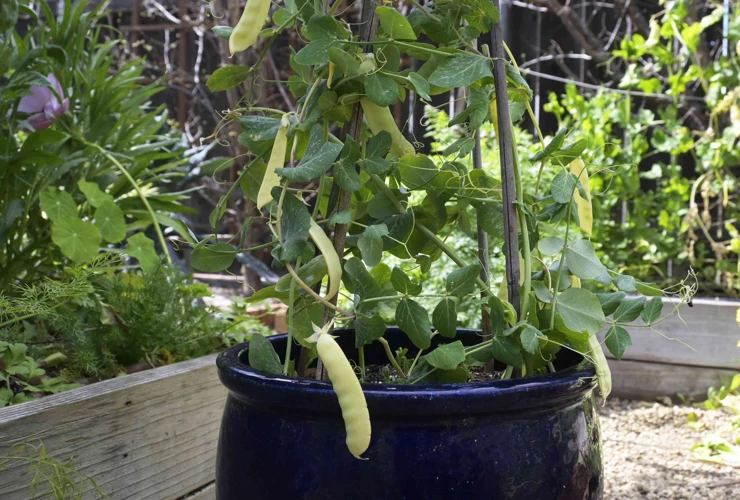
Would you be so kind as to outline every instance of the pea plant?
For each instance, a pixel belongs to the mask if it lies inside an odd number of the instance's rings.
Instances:
[[[256,65],[222,67],[207,80],[212,91],[227,90],[259,74],[259,66],[277,37],[291,29],[303,43],[291,53],[288,87],[299,103],[294,113],[253,105],[255,85],[250,84],[239,109],[229,110],[224,121],[238,120],[242,130],[238,140],[248,149],[248,161],[229,193],[220,200],[211,218],[217,221],[237,188],[254,204],[247,225],[261,218],[274,236],[270,242],[274,266],[288,271],[276,285],[257,291],[253,299],[277,298],[288,304],[288,341],[282,362],[270,343],[254,336],[248,359],[254,369],[306,377],[308,363],[292,363],[295,342],[303,349],[298,359],[317,359],[316,378],[328,374],[342,405],[351,453],[359,458],[369,444],[370,423],[358,378],[366,381],[365,347],[378,341],[385,351],[396,383],[467,382],[471,366],[506,366],[495,377],[527,376],[556,370],[554,362],[561,349],[575,350],[595,365],[603,397],[609,394],[611,383],[606,358],[596,334],[607,328],[606,345],[618,359],[631,342],[627,326],[652,327],[663,320],[663,289],[607,269],[597,257],[591,238],[593,220],[586,139],[570,142],[565,128],[546,143],[540,133],[541,148],[530,160],[539,165],[536,181],[523,185],[511,122],[531,113],[532,92],[501,39],[496,5],[486,0],[437,1],[429,8],[417,4],[406,16],[391,5],[364,2],[359,24],[351,24],[337,12],[341,3],[288,3],[273,12],[268,27],[262,25],[269,0],[250,0],[238,27],[217,29],[235,52],[257,44],[260,50]],[[465,107],[448,122],[464,131],[453,144],[434,156],[422,154],[398,125],[390,107],[411,96],[431,103],[431,96],[448,92],[462,97]],[[214,272],[228,268],[238,253],[252,251],[239,241],[217,242],[214,235],[196,244],[191,263],[198,269]],[[475,300],[483,315],[481,340],[469,346],[458,337],[457,305],[462,300]],[[489,121],[494,127],[501,158],[500,178],[482,169],[480,127]],[[415,270],[427,271],[439,259],[448,259],[457,267],[445,277],[445,289],[432,294],[412,278]],[[329,334],[336,323],[348,327],[359,353],[356,372]],[[393,352],[384,336],[388,324],[398,325],[415,348],[412,360]],[[445,242],[456,228],[466,228],[479,258],[467,261]],[[489,248],[503,244],[506,263],[504,276],[489,276]],[[675,295],[674,309],[694,291],[684,283],[666,292]],[[422,298],[436,301],[431,313],[417,301]],[[478,43],[491,31],[491,44]]]

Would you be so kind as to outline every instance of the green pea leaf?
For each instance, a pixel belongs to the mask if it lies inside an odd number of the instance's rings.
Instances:
[[[338,22],[333,16],[326,14],[318,14],[310,17],[305,29],[306,34],[309,40],[313,41],[325,39],[335,40],[348,39],[349,35],[341,23]]]
[[[345,264],[344,269],[350,280],[355,294],[359,295],[361,299],[373,298],[381,296],[382,292],[380,286],[377,282],[370,274],[361,260],[356,257],[351,257]]]
[[[406,334],[415,346],[421,349],[427,349],[431,344],[432,331],[427,311],[421,305],[409,298],[403,298],[396,308],[395,319],[397,324]]]
[[[213,26],[212,29],[213,33],[220,38],[227,40],[229,39],[235,27],[227,26]]]
[[[68,192],[52,187],[46,187],[41,190],[39,194],[39,198],[41,209],[46,213],[48,218],[53,221],[63,218],[77,218],[77,206],[73,198]]]
[[[653,297],[645,306],[641,314],[641,318],[646,324],[651,325],[660,318],[662,312],[663,304],[661,297]]]
[[[474,291],[476,287],[476,279],[480,274],[480,264],[473,264],[455,270],[447,276],[445,287],[448,294],[460,296],[465,295]]]
[[[620,274],[616,281],[616,285],[619,290],[629,293],[635,292],[638,290],[638,286],[637,281],[633,277],[628,275]]]
[[[292,333],[294,339],[303,346],[309,348],[315,347],[315,344],[306,340],[313,334],[313,324],[322,325],[325,309],[324,305],[309,297],[300,297],[291,305],[289,304],[288,315],[290,315],[293,306],[295,314],[292,322],[288,326],[289,333]],[[289,303],[289,298],[284,301]]]
[[[116,243],[122,241],[126,236],[126,226],[123,214],[119,207],[113,202],[111,196],[111,199],[100,204],[94,214],[94,224],[101,232],[103,239],[111,243]]]
[[[423,154],[416,154],[414,155],[406,155],[400,158],[397,166],[403,183],[411,190],[422,189],[428,186],[432,181],[438,172],[437,168],[433,161]]]
[[[227,90],[235,87],[244,82],[248,77],[252,69],[250,66],[230,65],[218,69],[210,76],[206,82],[207,87],[213,92],[217,92]]]
[[[308,286],[312,286],[320,282],[327,274],[327,268],[325,260],[322,255],[318,255],[297,270],[298,275]],[[286,274],[279,279],[275,285],[276,291],[289,291],[292,280],[292,274]]]
[[[394,79],[388,75],[376,72],[367,75],[365,78],[365,90],[368,98],[374,103],[380,106],[389,106],[395,103],[399,97],[399,91]]]
[[[526,326],[520,335],[520,339],[522,346],[524,350],[531,354],[536,354],[539,348],[539,343],[540,339],[546,338],[538,329],[530,325],[526,325]]]
[[[356,192],[362,188],[362,179],[357,171],[354,163],[340,162],[334,166],[335,167],[333,172],[334,180],[341,189],[350,192]]]
[[[378,315],[368,316],[359,314],[354,322],[355,330],[355,347],[358,348],[371,343],[381,337],[385,333],[386,327],[382,317]]]
[[[605,338],[605,343],[610,352],[618,359],[622,359],[624,352],[628,346],[632,345],[630,333],[619,325],[613,325],[608,331]]]
[[[626,292],[621,292],[601,293],[596,295],[601,305],[604,315],[608,316],[615,312],[619,305],[626,296]]]
[[[372,157],[383,158],[388,155],[389,152],[392,145],[392,137],[390,133],[386,131],[381,131],[368,139],[366,146],[366,157]]]
[[[545,256],[549,256],[554,255],[562,250],[565,243],[563,239],[556,237],[547,237],[538,241],[537,247],[541,253]]]
[[[492,78],[491,64],[489,59],[470,52],[460,52],[452,56],[444,58],[429,77],[429,83],[440,87],[447,88],[469,86],[477,82],[483,78]]]
[[[567,128],[563,127],[557,131],[556,135],[548,143],[543,150],[534,155],[530,160],[533,163],[541,162],[547,158],[555,151],[562,146],[567,132]]]
[[[256,370],[274,374],[282,374],[282,368],[279,357],[270,341],[260,334],[254,334],[249,342],[248,359],[250,367]]]
[[[658,287],[653,283],[636,282],[636,287],[638,292],[646,296],[654,297],[663,295],[663,290]]]
[[[343,145],[323,141],[323,133],[319,125],[315,125],[312,129],[307,149],[302,159],[295,168],[279,168],[275,170],[277,174],[286,178],[291,181],[305,183],[318,178],[329,170],[343,149]]]
[[[414,87],[415,91],[421,99],[428,102],[431,101],[430,92],[431,92],[430,85],[426,78],[425,78],[416,72],[411,72],[406,76]]]
[[[485,0],[466,0],[464,5],[470,7],[465,12],[464,17],[468,22],[469,25],[475,28],[482,33],[489,32],[494,24],[499,21],[499,12],[492,2]]]
[[[523,359],[521,353],[521,349],[518,343],[512,338],[508,336],[497,335],[492,338],[491,343],[493,357],[497,360],[510,366],[519,367],[523,365]]]
[[[159,258],[155,250],[154,242],[142,233],[138,233],[128,238],[128,244],[126,252],[137,259],[142,269],[146,271],[153,271],[159,264]]]
[[[360,74],[360,63],[357,59],[340,48],[335,46],[333,46],[328,49],[328,54],[329,58],[344,75],[348,77],[353,77]]]
[[[592,280],[599,278],[604,274],[608,272],[597,256],[593,244],[589,241],[584,239],[580,239],[573,242],[566,250],[566,262],[569,268],[570,272],[581,279]]]
[[[191,258],[191,264],[195,269],[205,272],[219,272],[224,270],[231,266],[238,251],[231,245],[225,242],[221,242],[213,245],[196,248],[193,252]]]
[[[305,204],[297,197],[291,195],[284,197],[281,221],[281,227],[283,242],[274,249],[273,256],[283,262],[293,261],[302,255],[306,243],[308,238],[311,217]],[[277,187],[273,190],[278,192],[282,189]]]
[[[498,239],[503,239],[504,231],[504,223],[502,206],[496,203],[488,202],[481,205],[477,212],[478,222],[486,233]]]
[[[454,299],[448,297],[441,300],[436,306],[433,312],[432,317],[434,328],[444,337],[452,338],[456,335],[457,321],[457,316],[456,305]]]
[[[555,202],[564,204],[569,203],[572,197],[578,183],[578,179],[574,174],[564,171],[560,171],[553,180],[551,186],[551,193]]]
[[[444,344],[439,346],[428,354],[425,355],[425,360],[433,367],[443,370],[451,370],[456,368],[461,363],[465,361],[465,348],[460,340],[448,344]]]
[[[388,235],[388,230],[386,224],[377,224],[379,225],[368,226],[358,240],[358,246],[362,254],[363,260],[368,267],[373,267],[380,263],[382,258],[383,244],[382,236]]]
[[[412,41],[416,40],[417,36],[408,20],[395,8],[383,6],[378,6],[375,11],[379,18],[380,25],[382,29],[389,38],[396,40],[408,40]]]
[[[639,317],[645,307],[646,299],[645,297],[639,297],[639,298],[623,300],[619,305],[613,314],[613,317],[616,322],[626,323],[634,320]]]
[[[578,141],[564,146],[560,149],[553,151],[550,156],[553,161],[558,164],[564,166],[569,164],[581,155],[588,145],[588,141],[585,139],[579,139]]]
[[[391,274],[391,283],[395,290],[403,294],[412,295],[417,295],[421,293],[422,289],[422,284],[412,282],[408,276],[398,267],[394,267]]]
[[[587,290],[580,288],[569,288],[559,295],[556,308],[556,312],[561,316],[564,323],[567,328],[575,332],[586,332],[594,334],[600,331],[606,324],[606,320],[599,301],[595,294]]]
[[[256,161],[249,166],[247,172],[241,176],[240,185],[242,191],[247,198],[251,201],[256,202],[260,188],[267,166],[263,161]]]

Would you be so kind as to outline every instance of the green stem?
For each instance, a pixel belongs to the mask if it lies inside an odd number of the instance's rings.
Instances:
[[[395,358],[386,339],[381,336],[378,340],[383,346],[387,356],[400,378],[405,379],[406,376]]]
[[[553,286],[553,295],[550,318],[550,330],[554,329],[557,300],[565,257],[566,250],[568,245],[568,238],[570,225],[570,221],[572,209],[572,199],[569,203],[567,210],[566,223],[566,228],[564,238],[564,244],[561,253],[555,282]]]
[[[506,380],[511,378],[513,371],[513,366],[507,366],[507,367],[502,377],[502,380]]]
[[[366,374],[365,359],[364,346],[358,348],[359,363],[361,372],[361,382],[365,382],[365,372]]]
[[[410,377],[414,369],[417,364],[420,357],[423,351],[423,349],[419,349],[419,350],[412,363],[409,369],[407,374],[407,378]]]
[[[316,300],[324,305],[348,318],[354,318],[355,315],[336,306],[322,297],[303,281],[290,263],[286,263],[286,267],[295,282],[297,282],[299,286]]]
[[[79,138],[85,145],[97,149],[112,162],[127,179],[130,183],[137,193],[149,214],[152,220],[152,223],[163,251],[166,260],[168,264],[172,264],[172,262],[164,236],[158,221],[157,222],[156,214],[152,208],[146,196],[141,189],[138,184],[125,167],[108,152],[99,145],[87,142],[83,139]]]
[[[520,320],[525,320],[529,311],[529,305],[531,286],[531,279],[532,261],[527,219],[522,207],[524,202],[522,182],[520,172],[517,149],[516,137],[512,134],[513,167],[515,180],[516,198],[518,201],[516,207],[519,225],[522,232],[522,255],[524,263],[524,289],[521,299]]]
[[[285,358],[283,370],[283,374],[287,376],[288,375],[289,365],[291,358],[291,353],[293,340],[294,324],[295,315],[292,310],[294,309],[295,301],[295,291],[296,283],[295,279],[292,279],[289,291],[289,306],[290,310],[287,318],[288,326],[288,334],[285,353]],[[300,256],[296,263],[297,268],[300,264]]]

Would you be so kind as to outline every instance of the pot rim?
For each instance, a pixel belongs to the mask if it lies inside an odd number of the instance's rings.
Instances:
[[[372,417],[407,415],[417,418],[485,413],[519,413],[523,410],[536,411],[568,406],[581,402],[589,396],[596,386],[595,368],[581,364],[551,373],[522,378],[477,382],[413,385],[407,384],[361,384]],[[338,413],[339,406],[330,382],[303,378],[296,378],[254,370],[238,358],[248,346],[248,342],[229,347],[217,357],[217,365],[220,379],[234,397],[249,405],[266,409],[287,409],[315,414]],[[272,343],[285,341],[288,335],[267,336]],[[458,329],[458,334],[481,334],[478,330]],[[401,329],[389,327],[386,334],[399,334]]]

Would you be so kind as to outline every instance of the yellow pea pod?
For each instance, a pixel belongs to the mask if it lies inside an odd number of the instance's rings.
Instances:
[[[371,130],[375,134],[385,131],[391,134],[392,140],[391,153],[397,156],[411,155],[415,154],[415,147],[406,139],[398,128],[393,117],[389,107],[379,107],[367,98],[361,98],[360,102],[364,113]]]
[[[595,334],[590,334],[588,340],[591,359],[595,367],[599,389],[605,402],[612,389],[612,383],[611,372],[601,344]],[[572,287],[580,288],[581,283],[579,278],[573,276],[570,278],[575,278],[572,282]]]
[[[497,95],[493,94],[492,99],[489,106],[492,124],[494,128],[495,135],[498,139],[499,133],[498,126],[499,128],[498,119],[498,114],[497,107],[496,96]]]
[[[593,212],[589,182],[589,178],[585,164],[581,158],[577,158],[570,163],[570,172],[578,177],[589,199],[587,200],[581,196],[578,190],[575,191],[574,198],[578,209],[579,223],[580,227],[589,237],[592,235],[593,221]]]
[[[312,219],[309,231],[309,235],[318,249],[321,253],[326,263],[329,279],[329,288],[325,299],[330,300],[338,293],[342,272],[342,267],[341,262],[335,250],[331,240],[327,236],[319,225]]]
[[[246,50],[250,47],[257,41],[259,34],[266,23],[267,18],[271,4],[271,0],[247,0],[247,3],[240,19],[229,38],[229,48],[232,56],[236,53]]]
[[[601,345],[596,335],[590,334],[588,339],[591,357],[596,371],[599,388],[603,399],[606,400],[612,389],[612,382],[610,369]]]
[[[358,379],[350,363],[341,348],[334,339],[327,331],[330,325],[323,328],[313,325],[315,333],[307,340],[316,342],[318,354],[323,363],[334,390],[337,395],[346,429],[346,444],[351,454],[359,459],[369,446],[371,438],[371,425],[365,397]]]
[[[258,193],[257,202],[257,208],[261,209],[272,200],[271,192],[273,188],[280,184],[280,179],[276,172],[276,168],[282,168],[284,164],[287,147],[287,132],[290,124],[286,113],[281,120],[281,125],[277,133],[265,173]]]

